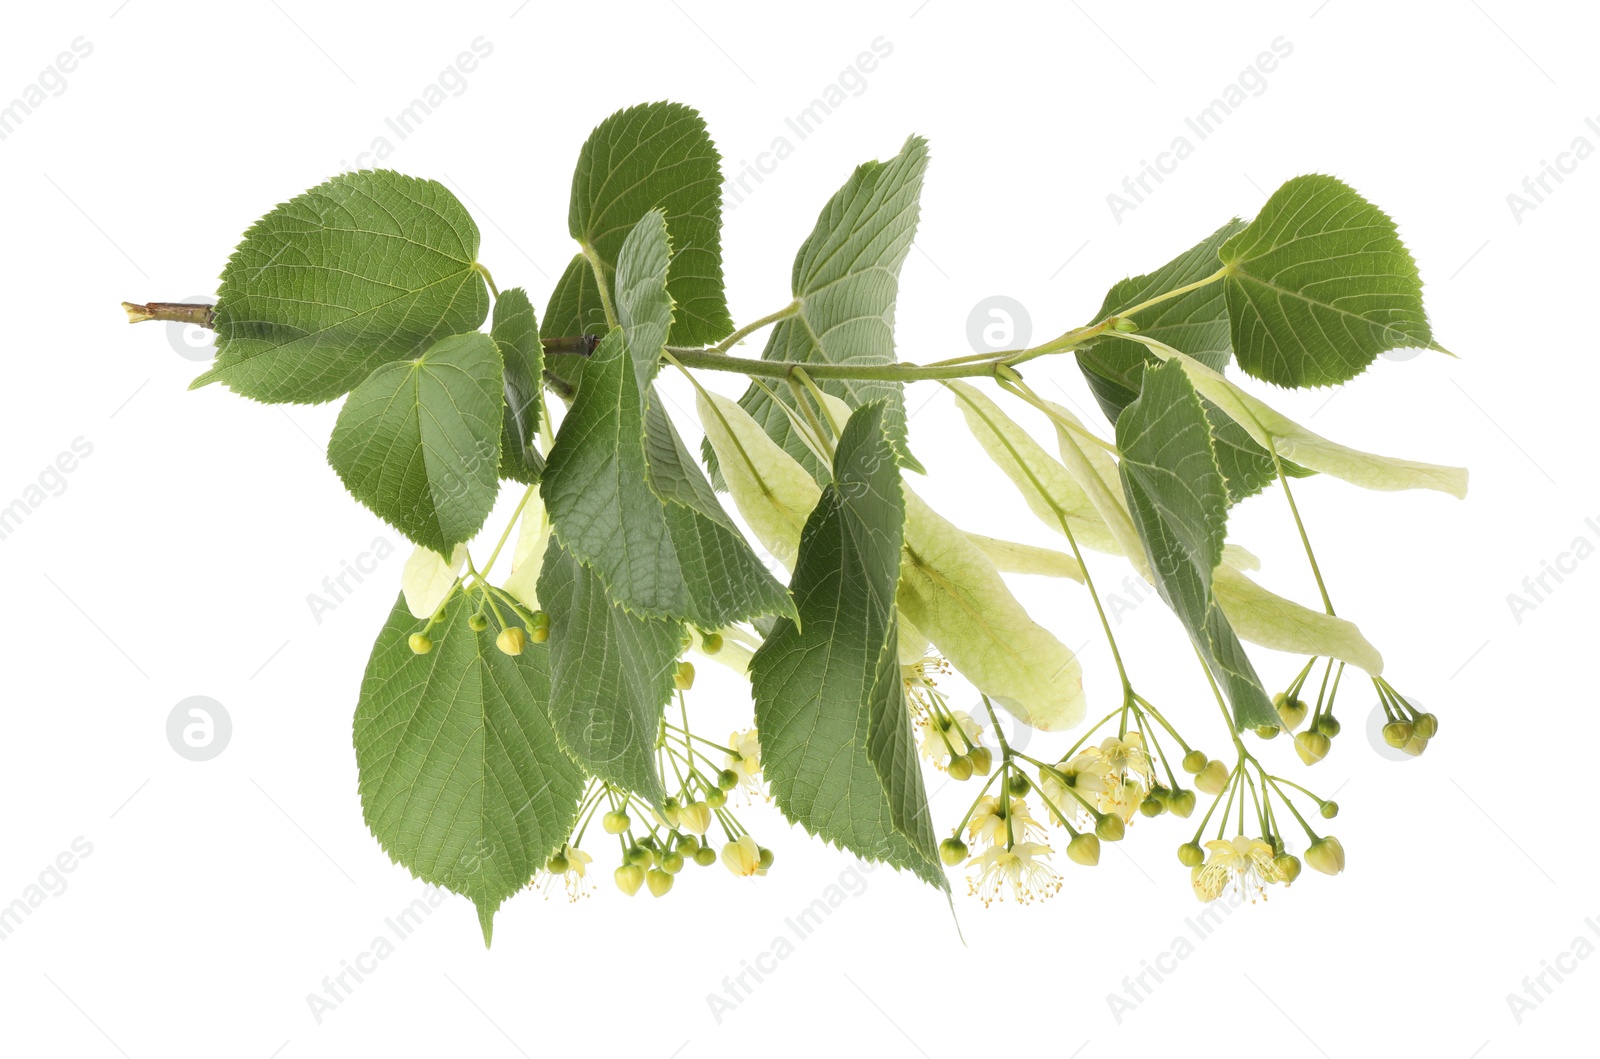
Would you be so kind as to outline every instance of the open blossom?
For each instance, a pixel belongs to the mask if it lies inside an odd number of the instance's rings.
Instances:
[[[1204,902],[1212,901],[1221,895],[1230,883],[1236,882],[1242,892],[1250,895],[1253,901],[1256,893],[1263,892],[1266,885],[1284,881],[1284,872],[1275,862],[1273,847],[1260,839],[1241,835],[1229,840],[1215,840],[1205,843],[1210,855],[1206,862],[1192,870],[1192,884],[1197,897]]]
[[[973,746],[981,745],[982,727],[965,711],[956,710],[951,712],[953,722],[948,729],[942,726],[939,716],[931,714],[926,722],[921,742],[921,755],[940,768],[944,768],[953,756],[965,753],[969,743]],[[957,731],[957,727],[967,737],[965,742]]]
[[[553,867],[564,866],[564,870],[548,872],[544,892],[547,899],[557,880],[561,880],[570,901],[575,901],[593,891],[594,883],[587,877],[586,868],[593,858],[581,849],[565,844],[550,860],[549,865]]]
[[[1004,889],[1009,886],[1014,900],[1021,905],[1046,898],[1059,891],[1061,884],[1060,877],[1046,859],[1052,851],[1049,846],[1037,842],[1019,841],[1009,849],[1002,845],[996,846],[969,860],[969,867],[977,867],[976,879],[969,877],[969,890],[987,905],[993,901],[1004,899]]]
[[[724,767],[732,770],[739,775],[740,785],[748,790],[755,791],[759,790],[759,777],[761,772],[760,749],[757,730],[753,728],[745,731],[735,731],[729,735],[728,747],[738,755],[724,754]]]
[[[968,834],[973,847],[998,846],[1003,847],[1008,844],[1006,816],[1002,813],[1001,804],[997,797],[987,795],[980,798],[968,823]],[[1044,837],[1044,829],[1030,812],[1024,798],[1009,797],[1011,825],[1009,840],[1015,842]]]
[[[1154,768],[1141,733],[1128,731],[1121,739],[1114,736],[1104,739],[1098,749],[1100,757],[1109,773],[1121,778],[1135,777],[1147,787],[1154,782]]]

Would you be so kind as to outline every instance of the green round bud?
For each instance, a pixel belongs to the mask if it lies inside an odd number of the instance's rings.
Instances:
[[[1413,757],[1418,756],[1425,750],[1429,740],[1415,735],[1401,748],[1403,752]]]
[[[1162,800],[1152,794],[1143,799],[1139,805],[1139,810],[1142,815],[1148,818],[1152,818],[1161,815],[1166,808]]]
[[[1295,737],[1295,749],[1303,763],[1309,766],[1317,763],[1325,758],[1331,747],[1329,736],[1319,730],[1309,730],[1298,733]]]
[[[1340,722],[1330,714],[1326,714],[1317,720],[1316,727],[1317,732],[1331,739],[1337,737],[1342,729]]]
[[[549,635],[549,627],[534,627],[528,634],[529,640],[536,644],[542,644],[548,641]]]
[[[968,857],[968,848],[964,842],[956,837],[950,837],[943,840],[939,846],[939,853],[941,861],[947,866],[953,867],[958,865]]]
[[[1280,853],[1274,860],[1274,864],[1282,874],[1286,883],[1292,883],[1300,876],[1302,869],[1301,860],[1290,853]]]
[[[685,856],[692,856],[701,846],[700,840],[694,834],[680,834],[675,837],[676,850]]]
[[[546,866],[546,870],[553,875],[557,875],[565,873],[569,868],[569,862],[567,857],[560,853],[551,856],[548,860]]]
[[[719,809],[725,806],[727,801],[727,794],[722,788],[713,788],[705,793],[705,802],[712,809]]]
[[[1135,333],[1139,331],[1139,325],[1133,319],[1125,317],[1117,317],[1113,325],[1114,330],[1121,333]]]
[[[1197,774],[1205,768],[1208,762],[1208,757],[1202,750],[1190,750],[1182,760],[1182,769],[1189,774]]]
[[[724,791],[731,790],[739,785],[740,779],[739,774],[731,768],[725,768],[718,773],[717,780],[717,786]]]
[[[1413,722],[1413,734],[1424,739],[1432,739],[1437,735],[1438,727],[1438,719],[1433,713],[1424,713]]]
[[[1188,818],[1194,810],[1196,803],[1196,797],[1193,791],[1187,790],[1175,790],[1166,799],[1168,807],[1173,814],[1180,818]]]
[[[1320,807],[1320,813],[1323,818],[1328,819],[1333,819],[1338,815],[1339,809],[1337,802],[1330,800],[1322,803]]]
[[[986,747],[976,747],[966,755],[972,766],[974,774],[981,776],[988,776],[992,767],[992,752]]]
[[[1257,737],[1265,740],[1269,740],[1275,738],[1280,733],[1281,729],[1278,725],[1272,725],[1265,724],[1254,727],[1254,731]]]
[[[708,655],[714,655],[722,649],[724,642],[723,636],[719,633],[713,632],[701,635],[701,651]]]
[[[1100,853],[1100,840],[1096,835],[1089,833],[1082,833],[1073,837],[1067,847],[1067,855],[1073,862],[1085,866],[1094,866],[1098,864]]]
[[[1388,722],[1382,727],[1382,735],[1385,742],[1393,748],[1402,748],[1411,739],[1413,732],[1413,725],[1408,721],[1401,720]]]
[[[951,778],[958,781],[965,781],[971,778],[974,772],[974,767],[969,758],[964,755],[957,755],[948,762],[947,771]]]
[[[1315,842],[1306,852],[1305,860],[1308,865],[1318,871],[1330,875],[1340,874],[1345,867],[1345,856],[1342,846],[1336,837],[1329,836]]]
[[[550,625],[550,619],[548,613],[541,610],[536,610],[530,616],[529,628],[538,629],[548,629]]]
[[[481,632],[488,628],[488,619],[483,613],[474,613],[468,617],[468,624],[470,629],[475,632]]]
[[[679,661],[674,677],[675,688],[680,691],[687,691],[691,689],[694,683],[695,671],[692,663],[685,661]]]
[[[432,641],[425,633],[418,632],[410,635],[408,642],[411,650],[418,655],[424,655],[430,652],[434,646]]]
[[[1215,796],[1223,792],[1227,787],[1232,776],[1232,772],[1224,762],[1219,759],[1211,759],[1195,777],[1196,787],[1205,794]]]
[[[1197,842],[1188,842],[1179,846],[1177,853],[1180,863],[1187,867],[1193,868],[1203,863],[1205,859],[1205,853]]]
[[[631,820],[625,812],[613,810],[604,814],[602,818],[603,829],[609,834],[616,835],[628,830],[631,826]]]
[[[760,846],[758,858],[758,864],[761,870],[770,869],[775,859],[774,853],[768,848]]]
[[[1290,700],[1281,694],[1275,698],[1274,703],[1276,710],[1286,730],[1293,731],[1304,721],[1308,711],[1306,704],[1298,699]]]
[[[1095,833],[1099,838],[1113,842],[1121,840],[1125,834],[1125,824],[1121,817],[1115,814],[1107,813],[1097,817],[1095,823]]]
[[[614,870],[614,880],[619,890],[629,896],[635,895],[643,884],[645,880],[645,873],[642,868],[632,865],[623,865]]]
[[[718,859],[717,852],[709,846],[701,845],[694,853],[692,857],[696,865],[706,867],[715,864]]]
[[[674,881],[673,875],[658,868],[651,868],[646,875],[646,883],[652,895],[658,898],[663,896],[672,889]]]
[[[521,654],[526,644],[526,634],[520,626],[511,626],[501,630],[496,639],[496,647],[503,653],[509,656],[517,656]]]
[[[674,875],[681,871],[685,864],[685,859],[682,853],[674,850],[662,854],[659,860],[660,866],[663,871]]]
[[[1031,788],[1031,782],[1028,777],[1019,772],[1010,776],[1008,780],[1008,790],[1011,795],[1018,797],[1026,796]]]
[[[647,868],[653,865],[655,861],[654,854],[648,849],[641,845],[634,845],[627,850],[625,856],[627,862],[643,868]]]

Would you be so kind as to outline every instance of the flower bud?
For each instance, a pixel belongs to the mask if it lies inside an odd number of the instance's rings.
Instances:
[[[625,860],[629,863],[636,865],[642,868],[649,868],[656,862],[653,852],[642,845],[635,845],[628,848],[625,854]]]
[[[966,781],[972,777],[974,769],[971,761],[965,755],[957,755],[948,762],[947,771],[951,778],[958,781]]]
[[[1410,722],[1402,720],[1387,722],[1382,729],[1383,740],[1390,746],[1396,748],[1403,748],[1413,735],[1413,727]]]
[[[536,644],[543,644],[549,639],[549,628],[546,626],[532,628],[528,634],[529,640]]]
[[[1269,740],[1276,737],[1279,733],[1281,729],[1278,725],[1272,725],[1264,724],[1255,727],[1254,731],[1257,737],[1265,740]]]
[[[680,661],[677,666],[674,677],[675,688],[679,691],[688,691],[693,687],[695,672],[692,662]]]
[[[643,884],[645,880],[645,873],[642,868],[632,865],[623,865],[614,870],[614,880],[619,890],[629,896],[635,895]]]
[[[1330,739],[1324,732],[1307,730],[1295,736],[1295,748],[1303,763],[1309,766],[1320,762],[1330,750]]]
[[[992,766],[992,752],[986,747],[976,747],[966,755],[971,764],[974,774],[981,776],[986,776],[990,773]]]
[[[1113,842],[1121,840],[1125,834],[1125,825],[1121,817],[1113,813],[1098,815],[1095,822],[1095,833],[1099,838]]]
[[[958,865],[968,857],[968,848],[964,842],[955,836],[943,840],[939,846],[939,853],[941,861],[947,866],[953,867]]]
[[[1141,801],[1139,805],[1139,812],[1147,818],[1152,818],[1161,815],[1166,809],[1163,800],[1152,793]]]
[[[1205,853],[1198,843],[1190,841],[1179,846],[1177,853],[1178,859],[1184,866],[1193,868],[1203,863],[1205,859]]]
[[[659,816],[661,822],[668,828],[678,828],[682,807],[677,797],[669,795],[664,801]]]
[[[733,875],[743,877],[753,875],[760,867],[760,847],[750,835],[746,834],[737,839],[726,843],[721,853],[722,862]]]
[[[712,632],[701,635],[701,650],[703,654],[714,655],[722,649],[724,641],[720,633]]]
[[[1283,875],[1285,883],[1292,883],[1300,876],[1302,869],[1301,861],[1294,855],[1287,853],[1280,853],[1274,860],[1274,864]]]
[[[1415,757],[1421,755],[1426,748],[1429,740],[1415,735],[1413,735],[1401,749],[1408,755]]]
[[[1320,807],[1320,813],[1323,818],[1328,819],[1333,819],[1338,815],[1339,809],[1337,802],[1330,800],[1322,803]]]
[[[613,810],[604,814],[602,818],[603,829],[609,834],[616,835],[628,830],[631,826],[631,820],[625,812]]]
[[[1330,714],[1326,714],[1317,720],[1315,727],[1317,732],[1331,739],[1337,737],[1342,729],[1340,722]]]
[[[700,841],[694,834],[681,834],[675,837],[676,850],[686,856],[691,856],[702,846]]]
[[[1286,731],[1293,731],[1304,721],[1308,711],[1307,705],[1299,699],[1290,700],[1284,697],[1274,699],[1277,712]]]
[[[664,853],[660,858],[660,866],[662,870],[671,875],[675,875],[681,871],[685,863],[684,856],[679,851],[674,850]]]
[[[1008,790],[1011,795],[1017,797],[1025,797],[1031,789],[1031,783],[1028,777],[1018,772],[1010,776],[1008,780]]]
[[[481,632],[488,628],[488,620],[486,616],[480,612],[471,614],[468,619],[468,624],[470,629],[475,632]]]
[[[430,652],[434,646],[432,641],[425,633],[418,632],[410,635],[408,642],[411,650],[418,655],[424,655]]]
[[[558,852],[547,859],[546,869],[550,874],[555,875],[563,874],[568,870],[570,865],[567,857],[562,852]]]
[[[706,867],[715,863],[718,859],[716,851],[712,849],[709,845],[702,845],[694,853],[692,857],[697,866]]]
[[[1330,875],[1340,874],[1345,867],[1345,853],[1338,839],[1332,836],[1328,836],[1315,842],[1305,853],[1305,860],[1308,865],[1319,872]]]
[[[550,619],[548,613],[541,610],[536,610],[530,616],[530,628],[537,629],[548,629],[550,625]]]
[[[761,847],[759,853],[759,857],[758,861],[760,869],[763,871],[770,869],[775,860],[775,855],[769,848]]]
[[[1124,317],[1118,317],[1113,324],[1113,329],[1118,332],[1123,333],[1136,333],[1139,329],[1137,322],[1130,318]]]
[[[727,793],[719,787],[706,792],[705,799],[708,806],[712,809],[720,809],[727,803]]]
[[[1424,739],[1431,739],[1436,736],[1438,729],[1438,719],[1433,713],[1424,713],[1413,722],[1413,734]]]
[[[1208,762],[1207,756],[1202,750],[1191,750],[1182,759],[1182,769],[1189,774],[1197,774],[1205,768]]]
[[[496,647],[503,653],[509,656],[517,656],[521,654],[526,642],[526,634],[520,626],[511,626],[502,630],[496,638]]]
[[[1097,866],[1100,855],[1100,840],[1096,835],[1089,833],[1082,833],[1074,837],[1068,844],[1066,852],[1070,860],[1084,866]]]
[[[710,825],[712,818],[712,809],[707,801],[696,801],[680,808],[678,814],[680,827],[697,835],[704,835]]]
[[[645,880],[652,895],[658,898],[663,896],[673,888],[674,876],[658,868],[653,868],[646,873]]]
[[[1195,807],[1196,799],[1194,792],[1186,789],[1181,789],[1172,792],[1166,799],[1168,807],[1175,816],[1186,819],[1190,816]]]
[[[1202,792],[1212,796],[1218,795],[1226,789],[1231,778],[1231,770],[1219,759],[1211,759],[1195,777],[1196,787]]]
[[[717,784],[720,789],[724,791],[731,790],[739,784],[740,777],[737,772],[729,768],[725,768],[718,773],[717,780]]]

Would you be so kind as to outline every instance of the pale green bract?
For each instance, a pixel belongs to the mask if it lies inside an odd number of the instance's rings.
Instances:
[[[457,545],[449,559],[419,544],[408,558],[402,573],[402,592],[410,613],[418,619],[429,619],[445,599],[456,580],[467,558],[466,545]]]
[[[385,851],[419,878],[467,896],[476,904],[486,945],[491,939],[493,915],[504,899],[521,890],[547,857],[566,840],[584,781],[583,773],[559,747],[549,714],[551,695],[547,651],[531,646],[516,658],[495,649],[495,631],[474,632],[466,622],[476,604],[458,593],[432,630],[433,648],[427,655],[414,654],[407,641],[416,623],[400,599],[376,642],[362,684],[353,737],[364,818]]]
[[[1222,246],[1218,255],[1227,272],[1224,283],[1235,358],[1247,373],[1282,386],[1320,386],[1341,383],[1361,373],[1380,352],[1399,347],[1441,348],[1435,342],[1423,307],[1420,276],[1390,217],[1331,175],[1307,175],[1288,180],[1268,200],[1257,217]]]
[[[338,398],[383,363],[415,356],[441,338],[479,328],[489,309],[488,293],[477,265],[479,230],[458,200],[439,183],[382,170],[345,173],[279,206],[249,229],[223,272],[216,311],[218,359],[193,385],[219,382],[244,395],[261,401],[316,403]]]
[[[441,339],[416,359],[383,365],[351,393],[341,411],[329,441],[328,458],[351,494],[413,541],[443,555],[472,538],[484,524],[498,491],[504,393],[500,354],[494,342],[480,331]]]

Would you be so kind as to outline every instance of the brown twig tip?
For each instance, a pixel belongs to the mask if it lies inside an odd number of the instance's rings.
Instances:
[[[142,304],[123,302],[122,306],[131,324],[152,320],[193,324],[207,328],[214,328],[215,305],[207,304],[153,302]]]
[[[598,346],[600,339],[598,335],[586,333],[587,334],[540,339],[545,355],[564,355],[591,356]]]

